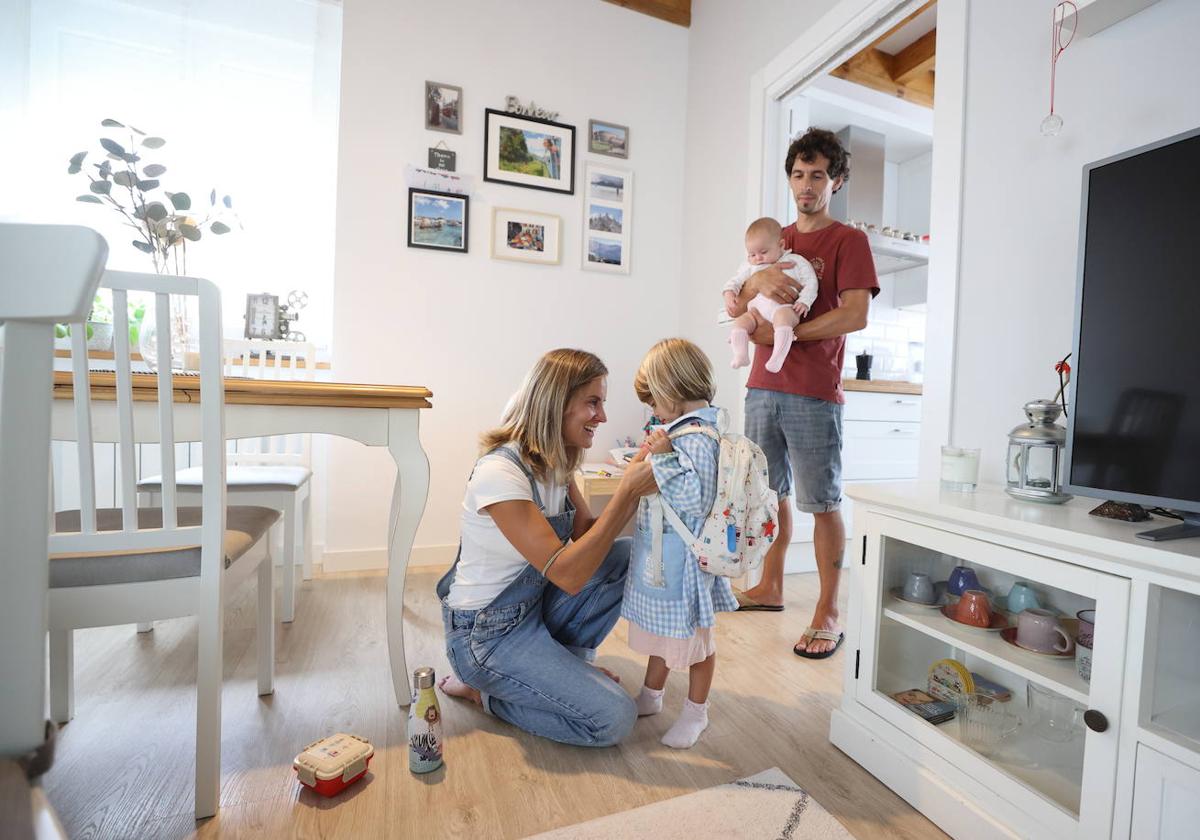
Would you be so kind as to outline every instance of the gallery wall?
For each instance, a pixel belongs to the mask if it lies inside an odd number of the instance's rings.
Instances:
[[[412,562],[443,562],[453,557],[463,487],[476,455],[478,433],[493,424],[530,365],[546,350],[566,345],[595,351],[611,368],[607,422],[598,435],[598,446],[639,430],[644,416],[631,391],[636,364],[653,341],[679,332],[685,168],[688,30],[607,3],[534,0],[517,5],[478,0],[437,5],[360,0],[345,3],[339,154],[334,329],[334,374],[341,380],[428,386],[434,408],[421,414],[421,440],[432,467],[428,501]],[[576,126],[577,192],[567,195],[483,181],[484,108],[503,109],[507,95],[558,113],[557,121]],[[383,566],[388,508],[395,472],[388,453],[337,440],[331,448],[326,570]],[[474,178],[470,192],[467,254],[406,247],[408,165],[426,166],[429,148],[443,140],[457,155],[457,172]],[[629,275],[582,270],[583,195],[579,187],[586,160],[615,165],[634,173]],[[533,265],[490,258],[491,215],[497,206],[560,216],[563,255],[559,265]],[[424,86],[427,79],[463,88],[462,135],[425,130]],[[588,118],[609,120],[630,127],[627,161],[585,152]]]

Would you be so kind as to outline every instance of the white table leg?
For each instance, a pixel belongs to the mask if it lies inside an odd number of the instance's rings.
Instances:
[[[425,507],[428,492],[429,474],[428,460],[421,446],[419,436],[419,409],[390,409],[389,414],[388,448],[396,464],[397,474],[393,494],[389,524],[387,604],[387,626],[389,655],[395,694],[400,707],[408,707],[411,701],[411,691],[403,640],[403,624],[405,576],[416,531]]]

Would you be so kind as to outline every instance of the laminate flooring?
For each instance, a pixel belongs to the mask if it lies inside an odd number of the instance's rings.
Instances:
[[[76,632],[76,719],[60,729],[56,762],[43,784],[72,838],[516,838],[662,800],[777,767],[808,791],[859,839],[945,837],[937,828],[828,741],[829,711],[840,702],[844,650],[827,661],[800,660],[791,651],[817,597],[816,575],[788,576],[785,613],[720,614],[718,621],[718,663],[710,701],[710,726],[693,749],[679,752],[658,743],[686,696],[686,674],[671,675],[663,714],[639,720],[630,739],[613,749],[572,748],[526,735],[468,704],[443,698],[446,766],[419,777],[407,771],[406,715],[393,699],[386,648],[384,573],[319,575],[297,587],[296,621],[276,628],[276,691],[270,698],[256,696],[253,586],[234,595],[226,614],[221,809],[213,819],[193,820],[195,620],[158,621],[153,632],[138,636],[133,625]],[[298,785],[290,761],[307,743],[340,730],[371,740],[377,749],[367,777],[337,797],[328,800]],[[432,591],[441,570],[417,566],[408,573],[405,620],[409,667],[432,664],[440,675],[446,672],[439,605]],[[615,672],[632,693],[640,685],[645,660],[628,649],[623,620],[599,651],[598,663]]]

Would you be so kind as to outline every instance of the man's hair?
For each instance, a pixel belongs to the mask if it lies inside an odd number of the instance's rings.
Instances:
[[[562,481],[568,479],[582,460],[583,452],[579,447],[567,446],[563,439],[562,429],[565,410],[572,397],[587,384],[609,372],[599,357],[585,351],[572,349],[557,349],[546,353],[528,373],[521,388],[511,401],[502,418],[500,426],[481,435],[481,451],[485,453],[509,442],[516,443],[521,456],[531,467],[536,476],[543,481]]]
[[[824,129],[812,127],[790,144],[785,161],[785,175],[790,178],[795,160],[798,156],[804,163],[812,163],[819,154],[828,160],[827,174],[830,179],[842,178],[844,183],[850,176],[849,160],[850,156],[834,133]]]
[[[715,386],[711,362],[699,347],[687,340],[680,338],[667,338],[655,344],[643,360],[635,376],[634,387],[638,399],[645,404],[680,406],[684,403],[698,400],[711,401],[715,395]]]
[[[769,217],[761,217],[750,224],[745,234],[747,238],[758,235],[765,235],[774,240],[779,240],[782,236],[782,227],[776,219]]]

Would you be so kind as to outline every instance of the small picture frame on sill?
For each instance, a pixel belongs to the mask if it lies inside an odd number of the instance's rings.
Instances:
[[[552,265],[560,264],[561,256],[561,221],[559,216],[533,211],[498,207],[493,209],[492,230],[492,258],[497,259]]]
[[[407,243],[409,247],[464,253],[468,251],[469,197],[463,195],[410,188],[409,193],[408,224],[408,238]]]
[[[573,194],[575,169],[574,157],[575,126],[490,109],[485,110],[485,157],[484,180],[535,189]]]
[[[629,127],[606,121],[590,119],[588,127],[589,149],[590,153],[605,155],[621,158],[628,158]]]
[[[425,81],[425,129],[450,133],[462,134],[462,88],[437,82]]]

